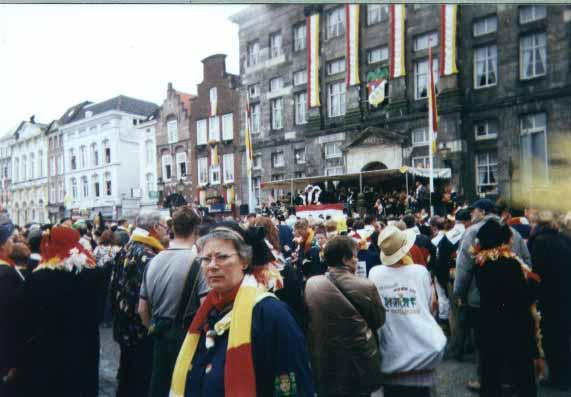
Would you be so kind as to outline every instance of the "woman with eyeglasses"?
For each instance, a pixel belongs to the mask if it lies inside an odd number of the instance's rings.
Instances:
[[[211,291],[206,297],[191,324],[179,354],[173,375],[170,396],[181,397],[210,396],[214,397],[233,396],[314,396],[314,390],[304,336],[287,306],[270,293],[256,277],[260,269],[274,258],[265,240],[263,228],[244,229],[234,222],[224,222],[219,224],[197,242],[201,266]]]

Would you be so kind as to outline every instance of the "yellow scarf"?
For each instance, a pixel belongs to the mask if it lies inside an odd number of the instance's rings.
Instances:
[[[158,252],[164,250],[164,247],[160,241],[154,237],[150,236],[145,236],[137,234],[134,234],[131,239],[134,241],[142,243],[149,246]]]

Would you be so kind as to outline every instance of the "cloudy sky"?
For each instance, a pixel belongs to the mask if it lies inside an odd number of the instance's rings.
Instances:
[[[175,89],[192,93],[196,93],[196,84],[202,80],[202,59],[214,53],[227,53],[227,71],[238,74],[238,27],[227,18],[246,6],[240,5],[0,5],[0,135],[34,114],[37,121],[46,122],[61,116],[68,107],[85,100],[100,101],[122,94],[151,101],[160,104],[166,95],[167,83],[172,82]]]

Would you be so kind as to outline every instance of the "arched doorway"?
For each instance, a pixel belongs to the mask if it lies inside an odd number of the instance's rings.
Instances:
[[[380,170],[386,169],[388,168],[384,163],[376,161],[368,163],[366,165],[362,167],[361,171],[363,172],[367,171]]]

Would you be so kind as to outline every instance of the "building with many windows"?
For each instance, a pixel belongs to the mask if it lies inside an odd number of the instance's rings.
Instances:
[[[14,135],[15,129],[12,129],[0,136],[0,205],[3,210],[11,211],[11,207],[12,193],[11,194],[12,172],[12,147],[15,141],[15,137]]]
[[[427,167],[429,150],[427,90],[430,66],[434,71],[439,117],[439,127],[436,140],[435,168],[451,168],[453,186],[469,200],[479,195],[501,195],[510,198],[521,193],[516,186],[541,190],[547,186],[552,168],[568,161],[568,156],[556,142],[571,131],[571,76],[569,50],[571,43],[571,7],[567,5],[458,5],[455,19],[438,5],[410,4],[396,11],[386,4],[361,4],[358,17],[342,5],[252,5],[231,18],[239,25],[241,92],[241,106],[250,100],[254,153],[254,181],[256,197],[260,200],[276,198],[281,192],[268,190],[260,193],[263,183],[312,175],[331,175],[383,168],[397,168],[404,166]],[[308,93],[317,92],[317,103],[309,104]],[[455,57],[455,68],[450,65],[451,53]],[[312,23],[319,16],[318,32]],[[429,52],[434,62],[429,66]]]

